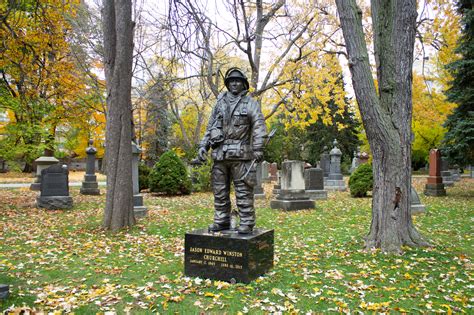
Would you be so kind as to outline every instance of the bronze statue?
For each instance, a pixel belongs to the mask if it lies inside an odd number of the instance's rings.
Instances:
[[[207,157],[207,151],[212,148],[211,156],[213,160],[213,165],[211,174],[215,208],[214,223],[209,226],[209,231],[214,232],[230,229],[231,213],[230,188],[231,180],[234,184],[237,206],[240,219],[240,224],[237,230],[239,234],[248,234],[252,233],[255,222],[254,195],[253,188],[256,182],[255,161],[260,162],[263,158],[264,140],[266,136],[266,127],[260,104],[254,99],[247,95],[249,87],[249,83],[244,73],[239,68],[231,68],[226,73],[224,81],[228,91],[220,94],[214,107],[204,136],[200,143],[198,154],[199,160],[205,161]]]

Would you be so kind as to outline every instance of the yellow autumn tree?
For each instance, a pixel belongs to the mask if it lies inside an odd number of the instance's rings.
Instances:
[[[1,21],[0,35],[2,39],[0,64],[2,97],[1,105],[3,110],[11,110],[14,114],[14,119],[10,121],[8,131],[12,146],[17,150],[18,158],[23,158],[27,163],[26,172],[32,161],[41,153],[43,147],[54,151],[54,142],[57,129],[65,119],[71,118],[78,119],[87,115],[77,105],[77,100],[84,91],[84,81],[71,56],[67,39],[72,30],[67,18],[74,18],[79,0],[52,0],[47,2],[29,1],[10,1],[0,4],[1,11],[5,12]]]

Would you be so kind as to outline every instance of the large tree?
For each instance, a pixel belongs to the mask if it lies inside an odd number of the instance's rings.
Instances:
[[[451,162],[464,166],[470,164],[474,164],[474,14],[472,1],[462,0],[458,2],[458,9],[462,17],[462,34],[457,51],[462,58],[452,63],[448,67],[453,76],[453,80],[447,94],[449,100],[459,105],[448,118],[445,124],[448,130],[445,135],[443,151]]]
[[[103,225],[105,229],[115,230],[136,224],[133,209],[132,168],[132,150],[131,146],[132,136],[132,122],[131,87],[133,52],[133,36],[132,5],[131,0],[105,0],[103,10],[103,20],[105,67],[106,86],[107,90],[106,153],[107,192],[106,199],[106,206],[104,212]]]
[[[377,92],[371,70],[365,37],[361,20],[362,13],[355,0],[336,0],[347,51],[354,90],[373,157],[374,184],[372,206],[372,220],[369,233],[366,238],[366,248],[379,248],[388,252],[400,252],[403,245],[414,246],[422,246],[427,244],[414,226],[411,218],[410,203],[411,169],[411,152],[412,132],[411,128],[412,112],[412,77],[413,55],[416,25],[416,0],[371,0],[374,48],[378,85]]]

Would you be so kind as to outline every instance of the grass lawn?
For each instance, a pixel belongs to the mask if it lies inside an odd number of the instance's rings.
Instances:
[[[431,313],[474,312],[473,251],[474,180],[465,178],[448,189],[448,197],[426,197],[421,193],[426,179],[416,178],[414,184],[428,212],[414,218],[417,227],[434,246],[430,248],[418,249],[406,248],[403,256],[387,255],[377,251],[363,251],[363,236],[369,231],[371,198],[353,199],[347,192],[329,193],[328,200],[318,201],[315,209],[295,212],[286,212],[269,209],[269,199],[257,201],[258,227],[275,229],[275,266],[269,273],[248,285],[184,277],[183,272],[184,232],[207,226],[213,218],[212,195],[202,193],[181,197],[159,197],[145,193],[145,202],[149,209],[149,215],[130,230],[115,234],[102,231],[100,227],[104,196],[81,196],[77,187],[71,190],[75,205],[70,211],[50,211],[35,209],[34,202],[37,193],[26,189],[0,190],[0,282],[11,286],[11,296],[0,302],[0,311],[17,308],[47,312],[60,311],[88,314],[111,311],[127,313],[231,314],[349,312],[353,313],[392,312],[396,313],[417,312]]]

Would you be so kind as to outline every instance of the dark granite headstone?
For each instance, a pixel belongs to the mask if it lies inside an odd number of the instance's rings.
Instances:
[[[7,299],[9,296],[9,285],[4,284],[0,284],[0,300],[3,299]]]
[[[305,192],[308,197],[312,200],[322,200],[327,199],[327,191],[324,190],[324,180],[323,173],[322,169],[318,167],[314,168],[306,169],[304,174],[305,178]]]
[[[256,228],[253,233],[247,235],[239,234],[234,231],[225,231],[218,233],[210,233],[206,230],[196,230],[185,234],[185,275],[193,277],[207,278],[226,281],[233,283],[237,282],[248,283],[267,272],[273,267],[274,247],[274,230],[265,230]]]
[[[57,164],[42,170],[41,196],[69,196],[68,177],[68,172],[67,168],[62,167],[61,165]]]
[[[441,178],[442,176],[444,186],[447,187],[453,186],[454,184],[451,171],[449,169],[449,163],[446,157],[441,157]]]
[[[69,195],[68,176],[68,172],[67,167],[57,164],[42,170],[41,175],[42,181],[41,179],[40,195],[37,199],[37,206],[41,208],[52,209],[67,209],[72,207],[72,199]]]

